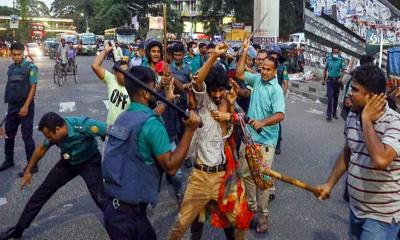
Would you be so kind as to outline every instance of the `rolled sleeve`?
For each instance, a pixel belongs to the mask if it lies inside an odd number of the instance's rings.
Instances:
[[[278,87],[275,92],[272,96],[273,110],[273,114],[278,113],[285,113],[285,99],[284,94],[282,88]]]
[[[155,119],[149,119],[143,126],[141,131],[143,132],[143,136],[145,139],[145,141],[151,149],[152,155],[156,157],[171,151],[171,147],[167,131],[166,130],[162,123],[158,120],[154,118]]]
[[[244,75],[244,79],[245,83],[251,86],[252,87],[253,87],[256,81],[260,79],[261,81],[261,75],[259,74],[255,74],[247,72],[245,72]]]
[[[206,98],[207,88],[205,83],[203,81],[203,85],[202,90],[198,91],[196,91],[193,87],[193,91],[194,95],[197,105],[197,107],[198,109],[205,106],[207,104],[206,102]]]
[[[106,136],[107,130],[107,125],[105,122],[94,120],[96,119],[89,119],[85,121],[84,126],[84,131],[85,135],[90,136],[97,137],[95,136],[101,137]]]
[[[31,65],[29,73],[29,80],[31,84],[37,84],[38,80],[38,69],[36,65]]]

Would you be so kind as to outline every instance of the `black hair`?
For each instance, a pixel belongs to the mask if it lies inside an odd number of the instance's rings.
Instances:
[[[184,45],[181,43],[176,43],[172,45],[172,51],[173,53],[178,52],[183,52],[184,54],[185,50]]]
[[[11,44],[10,51],[14,50],[23,51],[24,51],[25,48],[23,44],[19,42],[14,42]]]
[[[187,49],[189,52],[190,47],[191,49],[193,45],[198,44],[196,42],[192,41],[190,41],[187,45]]]
[[[119,67],[123,65],[128,65],[128,62],[121,60],[117,61],[114,63],[114,65]]]
[[[207,91],[212,91],[221,87],[228,89],[230,88],[227,74],[225,70],[221,64],[216,64],[218,65],[214,65],[207,75],[206,80],[205,78],[205,83],[207,87]]]
[[[273,62],[273,63],[275,67],[275,69],[277,69],[279,64],[278,59],[276,59],[270,55],[268,55],[265,60],[269,60],[269,61]]]
[[[129,69],[129,72],[138,79],[145,84],[148,84],[152,82],[156,82],[157,75],[156,77],[156,75],[150,68],[142,66],[134,66]],[[127,77],[125,79],[125,87],[128,93],[130,100],[133,101],[134,97],[135,94],[139,92],[142,88],[142,87],[133,80]]]
[[[258,44],[253,44],[254,49],[259,50],[261,49],[261,46]]]
[[[40,121],[39,120],[38,129],[39,131],[43,131],[44,128],[47,128],[49,131],[54,133],[56,129],[56,127],[60,127],[64,126],[65,122],[65,120],[59,115],[53,112],[49,112],[42,116],[42,117]]]
[[[264,49],[260,49],[257,53],[257,55],[263,53],[267,54],[268,56],[268,51]]]
[[[362,55],[360,59],[360,64],[361,66],[372,65],[374,64],[374,57],[369,55]]]
[[[217,46],[213,43],[209,43],[207,46],[207,49],[215,49],[216,47]]]
[[[385,93],[386,87],[386,78],[384,73],[378,66],[374,65],[368,65],[364,66],[360,66],[355,69],[352,73],[352,80],[355,82],[359,83],[361,85],[368,91],[376,94]]]
[[[199,48],[204,48],[202,47],[207,46],[207,44],[203,42],[199,43]]]

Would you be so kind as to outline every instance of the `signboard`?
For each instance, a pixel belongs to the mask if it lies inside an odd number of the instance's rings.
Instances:
[[[231,23],[231,28],[234,29],[239,29],[244,30],[245,28],[245,24],[243,23]]]
[[[149,17],[149,29],[155,29],[162,30],[163,28],[163,17]]]
[[[18,29],[19,22],[18,17],[17,15],[10,15],[10,29]]]

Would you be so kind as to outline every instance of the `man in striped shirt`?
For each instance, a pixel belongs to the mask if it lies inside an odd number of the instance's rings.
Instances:
[[[395,240],[400,226],[400,121],[400,115],[388,107],[384,94],[386,81],[383,71],[376,66],[363,66],[355,69],[352,74],[353,81],[351,86],[350,99],[352,104],[351,111],[347,119],[345,129],[345,145],[326,183],[320,186],[321,193],[318,197],[322,200],[328,198],[334,186],[343,174],[348,170],[347,184],[350,197],[350,233],[351,239],[376,239]]]

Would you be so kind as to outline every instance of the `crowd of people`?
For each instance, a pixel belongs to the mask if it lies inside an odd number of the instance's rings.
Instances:
[[[246,232],[251,229],[260,234],[268,233],[269,203],[275,198],[276,190],[272,179],[263,173],[272,166],[275,156],[281,153],[282,128],[285,117],[285,96],[288,91],[288,74],[292,71],[301,71],[305,67],[302,48],[284,52],[278,45],[272,45],[262,48],[245,39],[240,48],[231,48],[225,43],[170,42],[165,46],[154,38],[144,42],[140,40],[127,49],[122,45],[106,43],[91,66],[98,79],[106,85],[109,103],[108,114],[105,122],[86,117],[66,117],[50,112],[41,117],[38,127],[45,140],[35,145],[32,139],[35,89],[37,84],[37,66],[23,59],[23,45],[17,42],[11,44],[11,55],[14,62],[9,69],[5,96],[9,111],[5,120],[5,129],[0,131],[6,138],[5,150],[6,158],[0,168],[0,172],[14,166],[14,140],[20,123],[28,163],[21,175],[21,188],[31,183],[32,176],[38,169],[38,163],[53,144],[60,148],[60,159],[28,201],[16,225],[0,235],[0,240],[21,237],[44,205],[59,188],[79,175],[84,179],[91,196],[104,215],[104,225],[111,239],[156,239],[156,233],[146,215],[147,205],[155,206],[158,202],[161,177],[165,172],[168,184],[174,188],[174,195],[179,211],[166,239],[182,239],[189,227],[192,239],[201,239],[204,220],[210,217],[212,226],[224,229],[226,239],[246,239]],[[351,103],[345,129],[346,144],[326,184],[318,186],[320,199],[326,199],[341,176],[348,170],[347,184],[351,211],[350,221],[351,235],[354,239],[396,239],[399,229],[399,217],[400,201],[397,196],[399,190],[397,174],[400,154],[399,114],[385,106],[385,75],[376,65],[365,65],[354,69],[349,95]],[[326,120],[336,117],[336,87],[344,67],[335,48],[326,67],[330,100]],[[103,67],[103,61],[111,55],[115,62],[112,71]],[[184,179],[181,172],[184,167],[191,168],[188,178]],[[96,136],[105,141],[103,150],[99,151]],[[163,98],[155,97],[158,92]]]

